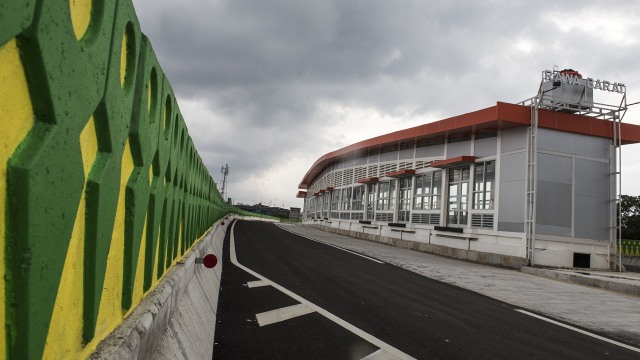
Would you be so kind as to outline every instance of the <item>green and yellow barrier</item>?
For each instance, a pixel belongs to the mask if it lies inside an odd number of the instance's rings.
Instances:
[[[631,256],[640,256],[640,240],[628,240],[622,239],[621,242],[621,247],[622,255]]]
[[[163,275],[218,219],[236,210],[224,203],[189,136],[173,92],[160,66],[149,41],[141,31],[131,0],[80,0],[58,1],[0,0],[0,202],[0,256],[3,260],[0,273],[2,307],[0,313],[0,353],[10,359],[86,358],[158,282]]]

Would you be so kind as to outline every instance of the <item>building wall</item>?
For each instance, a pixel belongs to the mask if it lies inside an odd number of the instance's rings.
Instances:
[[[32,1],[3,1],[0,28],[0,212],[0,282],[3,289],[0,293],[0,358],[19,359],[60,358],[85,358],[108,333],[117,327],[166,272],[205,232],[213,222],[233,210],[224,204],[189,136],[170,85],[155,56],[152,46],[141,31],[131,1]]]
[[[388,173],[404,169],[414,169],[421,175],[441,170],[429,167],[431,161],[465,155],[476,155],[479,162],[497,160],[499,138],[498,133],[494,132],[473,138],[469,136],[448,141],[441,139],[412,142],[368,151],[347,159],[341,159],[328,166],[309,187],[305,204],[305,213],[307,217],[316,217],[320,218],[329,217],[348,219],[365,212],[365,209],[356,210],[350,207],[348,215],[340,204],[337,210],[332,207],[333,197],[338,190],[351,187],[367,186],[356,182],[360,179],[374,177],[380,177],[382,182],[391,180],[383,176]],[[333,192],[326,192],[317,196],[312,195],[328,187],[335,187]],[[434,211],[412,211],[412,213],[434,213]],[[392,219],[384,218],[390,221],[398,221],[395,214]],[[444,199],[443,193],[440,199]]]
[[[584,136],[539,128],[538,135],[538,170],[537,233],[544,235],[555,235],[591,239],[609,242],[610,210],[611,212],[610,189],[609,139]]]
[[[479,133],[473,136],[452,137],[447,140],[419,140],[414,144],[410,141],[401,144],[372,150],[328,166],[310,186],[305,203],[305,216],[313,223],[325,226],[338,226],[342,229],[353,231],[351,223],[364,219],[372,223],[362,225],[361,232],[386,237],[398,237],[461,249],[515,256],[526,257],[525,221],[528,127],[519,127],[491,133]],[[543,129],[538,129],[537,185],[537,232],[536,252],[540,264],[572,267],[574,253],[591,253],[593,267],[608,267],[610,210],[609,139]],[[476,163],[470,165],[469,194],[469,217],[461,227],[464,235],[455,235],[434,231],[435,226],[447,226],[448,171],[429,167],[432,161],[467,155],[477,156]],[[442,170],[440,201],[438,209],[417,209],[413,204],[416,194],[417,177]],[[494,162],[496,170],[491,192],[492,203],[489,209],[473,208],[474,172],[486,162]],[[385,174],[403,169],[413,169],[417,173],[410,177],[410,217],[401,215],[400,178],[386,178]],[[381,186],[388,182],[395,186],[394,205],[388,210],[377,209]],[[357,188],[365,188],[364,199],[373,201],[376,216],[367,213],[366,206],[354,206],[353,195]],[[376,184],[358,184],[358,179],[379,177]],[[402,231],[387,223],[402,223],[411,231]],[[344,194],[352,194],[351,203],[344,201]]]
[[[498,184],[499,198],[498,230],[512,232],[524,232],[525,206],[526,197],[525,196],[527,157],[526,148],[528,133],[527,128],[518,128],[514,129],[501,131],[500,161],[499,159],[500,179]]]
[[[591,267],[610,267],[611,238],[610,234],[612,203],[611,187],[610,140],[603,138],[584,136],[576,134],[539,129],[538,134],[538,164],[536,244],[535,262],[541,265],[573,266],[575,254],[590,254]]]

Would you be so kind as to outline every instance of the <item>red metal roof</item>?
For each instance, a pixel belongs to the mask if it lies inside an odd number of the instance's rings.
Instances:
[[[306,173],[299,185],[299,189],[306,189],[322,171],[331,162],[346,155],[376,147],[394,144],[407,140],[431,138],[463,134],[470,134],[490,130],[500,130],[530,125],[531,113],[531,108],[527,106],[498,102],[495,106],[410,128],[394,132],[362,141],[356,143],[326,154],[319,158]],[[602,137],[611,138],[613,133],[613,127],[610,121],[572,114],[540,109],[538,119],[539,127],[544,128],[581,134]],[[626,123],[622,123],[622,144],[640,143],[640,126]]]
[[[474,156],[459,156],[453,158],[442,160],[433,161],[430,166],[436,168],[446,168],[466,164],[474,163],[477,157]]]
[[[400,171],[391,172],[384,175],[387,177],[399,177],[407,175],[414,175],[416,172],[416,170],[410,169],[409,169],[398,170]]]
[[[359,179],[356,181],[359,183],[375,183],[379,181],[379,178],[377,177],[371,177],[367,178]]]

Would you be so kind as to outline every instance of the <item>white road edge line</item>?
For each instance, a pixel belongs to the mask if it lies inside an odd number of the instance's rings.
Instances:
[[[329,312],[281,286],[239,263],[236,256],[234,230],[237,222],[234,222],[231,229],[230,240],[230,257],[232,263],[245,271],[262,280],[268,282],[272,286],[303,304],[304,304],[313,309],[326,318],[374,345],[396,356],[400,359],[413,360],[417,360],[416,358],[412,357],[396,348],[380,340],[358,328]]]
[[[295,318],[301,316],[315,312],[315,310],[311,308],[304,304],[299,304],[291,306],[285,307],[257,314],[256,315],[256,319],[260,327],[264,326]]]
[[[380,264],[385,264],[385,263],[381,261],[367,256],[338,246],[330,243],[315,239],[299,234],[283,227],[278,224],[274,224],[277,226],[282,229],[286,231],[304,238],[309,240],[324,244],[341,250],[362,257]]]
[[[638,348],[619,342],[606,338],[590,332],[576,328],[566,324],[532,313],[525,310],[519,309],[514,310],[539,319],[574,331],[597,339],[634,351],[640,353],[640,348]]]

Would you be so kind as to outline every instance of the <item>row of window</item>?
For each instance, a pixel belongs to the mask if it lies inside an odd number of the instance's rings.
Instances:
[[[388,180],[374,184],[362,185],[334,190],[321,196],[312,198],[307,202],[308,212],[311,216],[326,217],[331,213],[350,211],[357,212],[365,210],[365,194],[369,193],[366,202],[367,219],[375,219],[374,215],[379,212],[386,212],[397,211],[397,222],[410,222],[411,210],[441,210],[443,205],[447,210],[447,224],[467,224],[469,195],[471,196],[471,208],[475,210],[491,210],[494,206],[495,160],[475,164],[473,172],[473,185],[471,195],[469,192],[469,183],[471,179],[471,167],[449,169],[446,185],[448,189],[448,199],[444,205],[442,200],[444,182],[442,169],[414,176]]]

